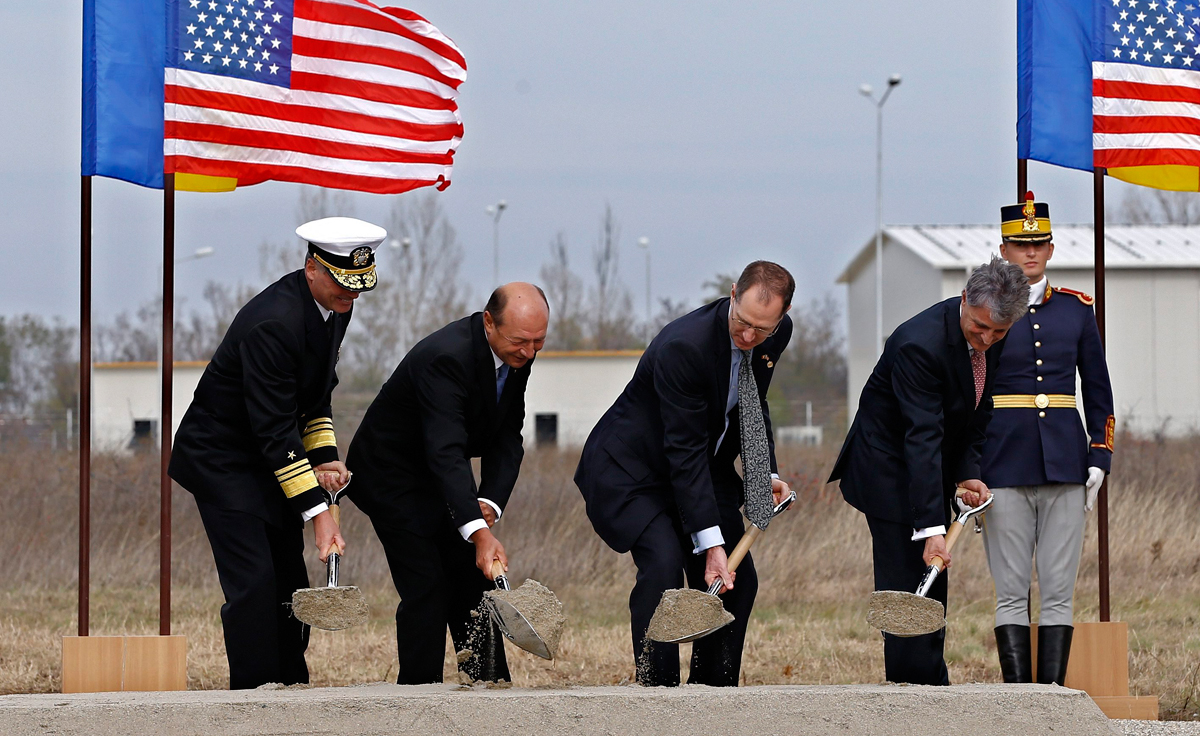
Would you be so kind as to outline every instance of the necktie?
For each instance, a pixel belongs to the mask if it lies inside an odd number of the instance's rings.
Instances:
[[[975,350],[971,356],[971,361],[974,380],[976,402],[974,406],[978,407],[980,401],[983,393],[986,377],[986,356],[983,351]]]
[[[507,364],[503,364],[496,370],[496,400],[499,402],[507,376],[509,367]]]
[[[755,379],[751,369],[752,363],[750,351],[743,351],[738,376],[738,400],[742,448],[741,453],[746,510],[756,506],[772,506],[769,448],[762,409]],[[770,507],[765,511],[769,519]],[[751,518],[759,518],[749,514]]]

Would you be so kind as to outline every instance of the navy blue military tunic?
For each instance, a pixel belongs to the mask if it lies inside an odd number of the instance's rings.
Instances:
[[[1031,306],[1030,311],[1011,328],[998,363],[993,392],[994,412],[988,427],[981,468],[982,480],[992,488],[1064,483],[1083,484],[1087,479],[1087,467],[1094,466],[1109,472],[1113,447],[1114,418],[1111,384],[1090,295],[1047,285],[1043,303]],[[1082,402],[1087,424],[1086,432],[1076,407],[1076,370],[1081,378]]]

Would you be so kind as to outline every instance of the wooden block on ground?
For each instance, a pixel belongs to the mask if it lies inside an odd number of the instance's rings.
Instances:
[[[1094,696],[1093,699],[1104,714],[1112,719],[1159,720],[1159,702],[1157,696]]]
[[[1085,691],[1093,697],[1124,697],[1129,695],[1128,628],[1127,622],[1084,622],[1075,624],[1064,687]],[[1037,625],[1031,627],[1032,654],[1034,674],[1036,680],[1037,646]]]
[[[186,658],[186,636],[126,636],[125,641],[123,691],[154,691],[187,690]]]
[[[124,646],[123,636],[68,636],[62,638],[62,693],[116,692],[122,690],[122,677]]]

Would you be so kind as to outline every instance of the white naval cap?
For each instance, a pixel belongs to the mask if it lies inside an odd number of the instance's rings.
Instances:
[[[310,255],[325,268],[339,285],[351,291],[367,291],[376,287],[374,250],[388,235],[384,228],[355,218],[343,217],[328,217],[305,223],[296,229],[296,235],[308,242]]]

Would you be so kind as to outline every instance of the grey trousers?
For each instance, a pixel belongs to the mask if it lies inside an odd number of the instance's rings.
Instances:
[[[1029,625],[1028,599],[1035,556],[1041,599],[1039,625],[1073,625],[1073,594],[1080,558],[1085,517],[1084,507],[1085,495],[1084,485],[1068,484],[1045,485],[990,489],[996,498],[984,519],[984,541],[988,562],[995,584],[997,600],[995,625]]]

